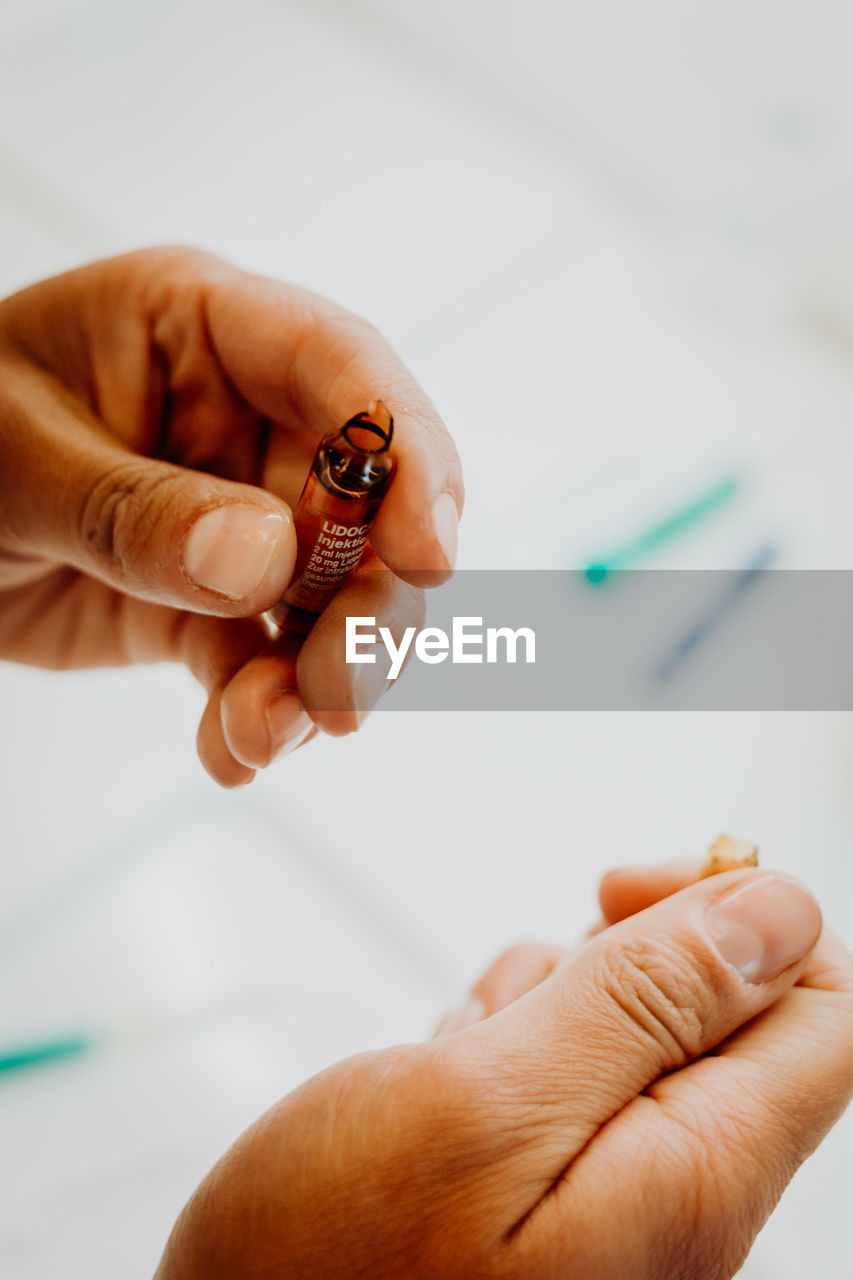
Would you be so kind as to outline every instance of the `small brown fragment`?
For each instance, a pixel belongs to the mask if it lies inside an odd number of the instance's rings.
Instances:
[[[377,426],[386,435],[390,434],[393,423],[393,418],[386,404],[381,400],[377,399],[370,402],[367,413],[367,418]]]
[[[701,872],[701,878],[729,871],[758,865],[758,848],[748,842],[723,834],[709,848],[706,861]]]

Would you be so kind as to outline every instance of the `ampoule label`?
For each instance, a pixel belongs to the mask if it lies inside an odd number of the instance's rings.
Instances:
[[[315,539],[301,573],[285,594],[285,602],[298,608],[318,613],[336,591],[342,581],[358,564],[367,541],[370,527],[369,523],[348,525],[323,517],[318,521],[314,531]]]

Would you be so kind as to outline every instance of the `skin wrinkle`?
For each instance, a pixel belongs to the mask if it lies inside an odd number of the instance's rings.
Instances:
[[[693,1177],[694,1168],[701,1167],[702,1154],[691,1147],[688,1153],[676,1142],[667,1142],[665,1150],[661,1145],[662,1133],[653,1125],[654,1155],[646,1154],[659,1170],[661,1161],[672,1160],[674,1169],[684,1163],[690,1176],[683,1178],[676,1173],[680,1194],[677,1208],[670,1209],[680,1225],[684,1220],[693,1224],[689,1232],[673,1232],[671,1219],[660,1215],[660,1206],[655,1198],[646,1211],[639,1210],[642,1227],[648,1237],[644,1242],[643,1255],[650,1269],[642,1272],[650,1280],[700,1280],[705,1277],[726,1280],[732,1275],[730,1240],[731,1219],[722,1219],[718,1205],[709,1200],[707,1187]],[[584,1181],[584,1160],[599,1160],[600,1138],[623,1122],[641,1104],[659,1106],[652,1098],[640,1094],[617,1111],[573,1158],[545,1194],[512,1229],[506,1238],[511,1247],[523,1249],[524,1230],[530,1231],[537,1214],[556,1193],[573,1183],[579,1190]],[[579,1253],[578,1276],[597,1274],[599,1265],[609,1268],[609,1263],[596,1261],[596,1244],[593,1240],[591,1253],[589,1247]],[[645,1184],[641,1173],[631,1181],[633,1190],[642,1200]],[[721,1222],[726,1234],[722,1239],[709,1239],[703,1224],[709,1223],[714,1236],[718,1236],[717,1223]],[[613,1168],[612,1186],[622,1179],[623,1167]],[[582,1196],[575,1217],[580,1223],[585,1219]],[[747,1243],[739,1261],[746,1257]],[[753,1237],[746,1231],[747,1242]]]
[[[155,534],[169,507],[176,500],[180,510],[181,486],[180,472],[168,464],[161,464],[165,469],[157,473],[140,461],[123,461],[99,473],[81,509],[79,530],[82,541],[107,559],[111,568],[119,573],[131,589],[139,582],[135,569],[135,560],[144,560],[146,547]],[[162,501],[163,490],[167,497]]]
[[[650,1185],[645,1186],[641,1175],[636,1182],[638,1203],[636,1210],[643,1221],[648,1237],[645,1253],[650,1265],[655,1267],[652,1280],[681,1280],[698,1275],[697,1267],[708,1261],[708,1244],[703,1244],[699,1258],[690,1255],[698,1252],[693,1244],[699,1237],[706,1217],[707,1193],[700,1180],[682,1179],[674,1172],[672,1176],[678,1180],[680,1186],[677,1207],[670,1210],[687,1229],[682,1233],[672,1231],[671,1217],[661,1213],[655,1192]],[[674,1144],[662,1142],[659,1132],[654,1131],[654,1160],[656,1165],[667,1164],[675,1171],[685,1164],[685,1152]],[[692,1167],[697,1157],[691,1153],[686,1161]]]
[[[760,1132],[760,1115],[749,1110],[767,1087],[768,1075],[767,1064],[764,1060],[760,1071],[747,1057],[738,1062],[736,1078],[730,1084],[731,1096],[722,1107],[717,1097],[709,1092],[706,1105],[700,1108],[703,1122],[713,1127],[721,1151],[727,1152],[732,1147],[731,1158],[740,1167],[741,1149],[759,1165],[767,1160],[768,1149],[766,1137]],[[776,1164],[784,1164],[785,1152],[790,1156],[782,1187],[814,1148],[814,1142],[804,1140],[796,1114],[789,1117],[780,1114],[778,1141],[773,1148]],[[687,1117],[687,1100],[673,1095],[667,1081],[661,1081],[655,1095],[667,1118],[675,1121],[681,1129],[689,1129],[695,1122],[692,1117]],[[811,1094],[802,1088],[798,1092],[798,1104],[816,1114],[825,1110],[828,1116],[834,1112],[833,1091],[815,1081],[815,1090]],[[685,1070],[684,1077],[701,1096],[703,1092],[702,1068],[700,1059]],[[778,1072],[777,1086],[784,1081],[784,1070]]]
[[[679,1066],[702,1051],[704,1018],[700,1008],[709,1001],[708,970],[695,971],[695,956],[688,960],[679,950],[662,939],[651,941],[640,938],[620,951],[616,970],[608,963],[598,977],[607,993],[639,1029],[643,1030],[663,1053],[667,1071]]]
[[[700,1167],[708,1171],[708,1179],[717,1169],[719,1152],[732,1148],[739,1161],[753,1159],[756,1173],[766,1152],[762,1138],[756,1132],[754,1145],[744,1141],[748,1129],[742,1107],[720,1114],[714,1095],[708,1095],[705,1106],[697,1106],[695,1099],[688,1105],[663,1083],[664,1087],[657,1091],[652,1087],[643,1095],[657,1106],[659,1120],[655,1127],[657,1145],[665,1138],[670,1156],[690,1168]],[[717,1209],[726,1185],[725,1173],[711,1183],[707,1179],[696,1182],[697,1208],[704,1207],[711,1189],[717,1192],[711,1208]],[[750,1183],[752,1178],[745,1178],[744,1182]]]
[[[777,1197],[768,1198],[765,1190],[762,1209],[749,1201],[753,1198],[742,1193],[742,1186],[752,1186],[750,1179],[738,1176],[736,1192],[732,1181],[728,1185],[715,1173],[717,1167],[712,1144],[695,1128],[691,1132],[693,1157],[688,1160],[682,1146],[673,1154],[688,1175],[680,1178],[679,1216],[683,1215],[692,1226],[692,1230],[681,1232],[676,1242],[672,1232],[659,1231],[658,1240],[671,1239],[670,1250],[675,1266],[671,1272],[673,1280],[680,1280],[680,1276],[705,1273],[712,1280],[727,1280],[739,1269],[746,1258],[757,1230],[769,1216]],[[703,1170],[700,1177],[688,1176],[697,1168]]]
[[[606,980],[603,990],[625,1017],[632,1028],[632,1035],[639,1033],[651,1049],[664,1059],[660,1070],[671,1070],[679,1067],[689,1060],[689,1055],[677,1033],[670,1028],[659,1006],[661,995],[650,979],[644,992],[642,982],[635,982],[635,986],[626,993],[621,989],[619,977],[614,976],[613,980]]]
[[[636,1099],[632,1099],[620,1107],[588,1138],[577,1148],[545,1189],[539,1193],[535,1201],[509,1228],[504,1234],[503,1241],[504,1246],[514,1247],[516,1241],[529,1226],[534,1217],[563,1186],[570,1183],[573,1173],[581,1160],[603,1132],[619,1118],[628,1108],[636,1103]]]
[[[719,1169],[720,1136],[725,1136],[728,1147],[733,1130],[724,1131],[724,1117],[719,1118],[720,1135],[702,1128],[708,1117],[679,1095],[673,1108],[668,1093],[660,1094],[656,1086],[667,1091],[676,1077],[667,1077],[630,1102],[599,1131],[598,1140],[636,1114],[638,1106],[653,1106],[657,1113],[675,1121],[671,1128],[649,1120],[646,1124],[654,1149],[646,1154],[659,1171],[662,1160],[672,1162],[673,1171],[670,1178],[680,1189],[676,1221],[693,1221],[691,1232],[673,1232],[668,1218],[660,1222],[660,1232],[651,1237],[644,1252],[655,1269],[645,1273],[655,1280],[683,1280],[683,1276],[728,1279],[744,1260],[758,1227],[754,1224],[758,1216],[764,1222],[800,1160],[782,1161],[787,1168],[768,1183],[766,1171],[757,1160],[754,1176],[743,1177],[739,1146],[735,1145],[732,1156],[737,1166]],[[565,1182],[582,1175],[581,1158],[586,1154],[595,1159],[600,1146],[592,1140],[565,1170]],[[744,1186],[761,1188],[760,1203],[750,1204],[743,1194]],[[660,1217],[655,1212],[642,1216],[646,1230]],[[643,1181],[641,1169],[634,1183],[642,1196]],[[677,1074],[689,1075],[698,1061]],[[766,1144],[761,1144],[760,1155],[766,1155]],[[704,1177],[694,1176],[700,1168]]]

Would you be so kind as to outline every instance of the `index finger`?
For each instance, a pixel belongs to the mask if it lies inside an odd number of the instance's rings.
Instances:
[[[209,337],[227,378],[242,397],[267,418],[318,438],[367,408],[371,400],[382,399],[394,415],[394,452],[399,468],[371,532],[371,542],[381,559],[399,576],[416,586],[432,585],[448,576],[455,564],[457,527],[464,500],[461,466],[454,442],[427,396],[379,332],[362,319],[309,292],[262,277],[251,275],[223,265],[221,270],[214,269],[204,300]]]
[[[705,860],[701,858],[675,860],[659,864],[617,867],[605,873],[599,885],[599,903],[602,913],[604,927],[614,924],[651,906],[663,899],[698,881],[701,877]]]

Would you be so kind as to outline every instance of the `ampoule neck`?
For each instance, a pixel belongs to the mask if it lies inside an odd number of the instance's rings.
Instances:
[[[318,476],[331,489],[347,494],[366,492],[385,487],[394,471],[395,463],[389,452],[393,431],[393,419],[382,402],[374,402],[368,412],[357,414],[339,429],[328,434],[322,442],[315,464]]]

